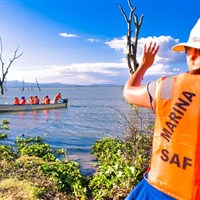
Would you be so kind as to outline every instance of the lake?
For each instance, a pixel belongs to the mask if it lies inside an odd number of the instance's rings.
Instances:
[[[15,96],[25,96],[27,100],[30,95],[37,95],[41,102],[42,97],[48,95],[52,99],[57,92],[61,92],[62,98],[68,98],[68,107],[66,108],[26,112],[4,113],[0,114],[0,120],[6,119],[10,122],[9,127],[11,128],[8,132],[8,138],[4,140],[0,140],[0,144],[13,145],[16,137],[17,136],[21,137],[23,133],[27,137],[40,136],[44,138],[44,142],[48,143],[53,148],[65,148],[70,159],[74,159],[81,164],[81,169],[83,173],[89,173],[93,172],[95,168],[93,166],[94,160],[90,152],[91,146],[98,140],[104,137],[115,137],[124,133],[127,127],[127,121],[123,115],[131,115],[133,111],[132,107],[124,101],[122,96],[123,90],[122,86],[105,87],[103,86],[89,86],[75,87],[55,88],[44,88],[40,91],[37,89],[32,90],[25,89],[24,91],[14,88],[8,88],[4,95],[0,97],[0,103],[6,104],[12,103]]]

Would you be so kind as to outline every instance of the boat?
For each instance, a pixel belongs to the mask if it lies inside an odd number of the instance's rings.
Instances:
[[[68,99],[63,99],[63,101],[59,103],[43,104],[31,104],[21,105],[5,104],[0,104],[0,113],[6,112],[10,112],[25,111],[42,110],[48,109],[52,109],[63,108],[67,107]]]

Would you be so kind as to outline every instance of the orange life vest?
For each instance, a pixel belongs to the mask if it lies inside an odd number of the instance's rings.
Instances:
[[[45,98],[44,103],[46,104],[50,104],[50,99],[49,98]]]
[[[59,93],[57,94],[56,94],[54,98],[56,101],[60,100],[61,96]]]
[[[14,100],[13,104],[16,105],[20,104],[20,102],[18,98],[14,98]]]
[[[200,74],[192,74],[186,73],[184,74],[164,79],[160,79],[157,83],[154,102],[154,105],[156,116],[155,128],[153,141],[151,165],[148,177],[149,183],[159,190],[177,199],[192,200],[200,199]]]
[[[38,97],[34,97],[33,102],[35,104],[39,104],[39,98]]]
[[[21,105],[25,105],[26,103],[26,99],[22,99],[20,102]]]

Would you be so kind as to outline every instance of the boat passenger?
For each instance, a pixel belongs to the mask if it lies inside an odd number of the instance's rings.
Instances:
[[[17,97],[15,97],[13,103],[15,105],[19,105],[20,103],[19,98]]]
[[[50,104],[50,100],[48,96],[46,96],[44,102],[46,104]]]
[[[31,96],[29,98],[29,104],[34,104],[34,98],[35,97]]]
[[[34,104],[39,104],[39,100],[38,96],[34,96]]]
[[[43,97],[41,103],[41,104],[45,104],[45,97]]]
[[[54,103],[57,103],[62,102],[61,95],[61,93],[59,93],[55,95],[54,99]]]
[[[21,105],[25,105],[26,103],[26,98],[23,96],[21,99],[20,103]]]

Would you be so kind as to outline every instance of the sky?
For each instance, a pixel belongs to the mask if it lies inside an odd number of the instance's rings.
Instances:
[[[23,55],[14,61],[11,66],[7,75],[7,81],[14,80],[28,82],[51,83],[76,84],[80,85],[101,84],[113,84],[124,85],[130,76],[126,58],[126,44],[127,24],[124,17],[121,12],[119,6],[121,5],[128,17],[130,10],[127,0],[0,0],[0,37],[2,41],[2,58],[6,68],[14,55],[16,49],[18,54],[23,53]],[[200,0],[131,0],[132,7],[136,7],[134,14],[140,19],[143,13],[144,19],[139,34],[137,59],[140,64],[141,55],[144,43],[149,44],[150,40],[156,42],[160,47],[154,63],[146,73],[143,80],[144,83],[155,80],[162,76],[170,76],[187,71],[187,67],[184,53],[174,53],[170,48],[177,43],[187,41],[191,30],[199,18]],[[133,24],[132,29],[134,38],[134,33],[135,29]]]

